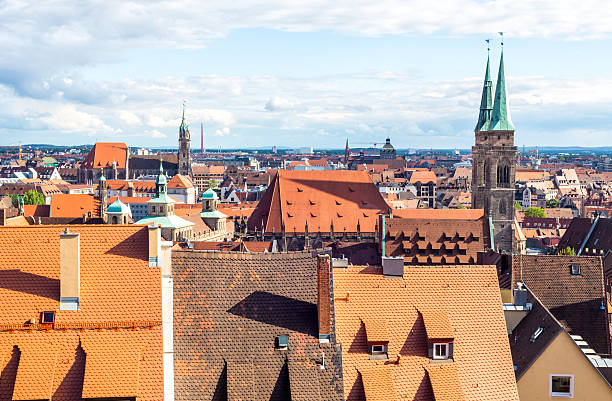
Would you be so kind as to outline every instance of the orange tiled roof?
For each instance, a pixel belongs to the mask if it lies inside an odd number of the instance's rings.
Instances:
[[[448,313],[446,310],[422,310],[421,312],[427,336],[429,340],[442,339],[454,339],[454,332],[450,324]]]
[[[395,384],[389,368],[383,367],[378,367],[374,368],[365,368],[359,369],[363,384],[365,396],[365,400],[370,401],[383,401],[398,400]]]
[[[453,353],[454,361],[439,362],[455,366],[461,392],[470,400],[518,401],[518,396],[496,272],[494,267],[471,266],[467,267],[412,267],[404,269],[404,277],[385,278],[380,268],[354,267],[333,269],[337,341],[342,344],[342,353],[345,395],[347,400],[366,400],[359,384],[359,373],[369,369],[388,369],[397,394],[397,399],[422,400],[430,401],[440,394],[459,393],[455,382],[428,379],[426,369],[432,365],[428,357],[427,334],[419,310],[447,310],[450,324],[455,329]],[[363,316],[375,316],[386,319],[389,331],[388,360],[371,360],[368,351],[366,334],[361,320]],[[378,389],[366,397],[385,397],[384,389]],[[401,355],[400,363],[395,362],[397,353]],[[345,296],[350,290],[348,301]]]
[[[425,171],[414,171],[410,176],[409,182],[412,183],[427,183],[431,182],[436,183],[437,179],[435,174],[433,171],[427,170]]]
[[[78,311],[59,310],[60,267],[59,240],[65,226],[0,227],[0,302],[3,306],[0,310],[0,370],[16,371],[14,399],[37,399],[70,400],[82,390],[84,398],[95,397],[125,397],[135,395],[142,400],[159,400],[163,397],[160,269],[148,267],[148,228],[139,226],[71,225],[70,232],[80,233],[81,261],[81,294]],[[24,322],[39,318],[42,311],[55,311],[55,323],[48,331],[36,324],[30,331],[25,329]],[[1,382],[0,397],[3,390],[13,383]]]
[[[184,189],[189,188],[193,188],[194,186],[189,177],[181,175],[182,174],[176,174],[167,184],[168,188],[179,188]]]
[[[93,195],[87,194],[56,194],[52,196],[50,211],[50,217],[64,217],[79,218],[83,216],[83,214],[91,214],[91,217],[100,217],[100,203]]]
[[[461,385],[455,364],[439,364],[437,365],[431,365],[426,368],[431,384],[434,393],[435,401],[462,401],[466,399],[463,393]]]
[[[389,334],[387,326],[387,321],[383,318],[372,317],[368,317],[362,319],[365,325],[366,335],[368,343],[377,342],[389,342]]]
[[[110,168],[114,160],[117,164],[117,168],[125,168],[128,156],[129,150],[128,146],[124,143],[99,143],[101,142],[95,144],[87,156],[86,156],[81,165],[84,168],[91,169]]]
[[[361,232],[374,232],[379,213],[390,210],[384,199],[365,171],[303,171],[279,170],[273,181],[249,219],[248,226],[250,230],[259,230],[263,222],[266,232],[280,232],[283,224],[287,232],[304,232],[307,222],[310,232],[330,232],[332,222],[335,232],[356,232],[359,221]]]
[[[50,206],[48,205],[24,205],[24,215],[27,216],[32,216],[39,217],[37,216],[45,217],[49,217],[50,210]]]

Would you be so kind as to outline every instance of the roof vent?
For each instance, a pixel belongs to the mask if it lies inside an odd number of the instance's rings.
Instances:
[[[544,329],[545,328],[539,327],[538,327],[533,334],[530,339],[530,342],[535,342],[538,337],[540,336]]]
[[[395,277],[403,277],[404,267],[404,261],[403,257],[382,257],[382,261],[383,273],[384,276]]]
[[[335,268],[348,268],[348,266],[349,262],[347,258],[343,257],[341,258],[332,258],[332,267]]]

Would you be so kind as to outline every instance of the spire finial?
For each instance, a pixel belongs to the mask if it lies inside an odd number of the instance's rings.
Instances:
[[[182,104],[183,108],[182,113],[182,121],[186,120],[185,119],[185,109],[186,101],[187,100],[183,99],[183,103]]]
[[[504,34],[503,32],[499,32],[499,34],[501,37],[501,46],[505,45],[504,44],[503,34]]]
[[[487,51],[489,54],[490,50],[490,43],[491,39],[485,39],[485,41],[487,44]]]

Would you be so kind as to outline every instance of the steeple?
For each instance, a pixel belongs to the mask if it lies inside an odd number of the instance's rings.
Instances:
[[[504,62],[503,57],[503,35],[502,38],[502,46],[499,69],[494,101],[492,117],[489,130],[494,131],[513,131],[515,128],[512,123],[510,116],[505,78]]]
[[[185,104],[183,101],[182,119],[180,127],[179,126],[179,131],[180,135],[184,136],[187,131],[188,133],[188,126],[185,121]]]
[[[487,58],[487,62],[483,88],[482,92],[480,108],[479,117],[475,130],[476,132],[481,131],[487,131],[490,125],[493,106],[492,95],[492,84],[490,70],[490,60],[488,54]],[[487,50],[489,51],[489,47]],[[488,39],[487,42],[488,45]]]

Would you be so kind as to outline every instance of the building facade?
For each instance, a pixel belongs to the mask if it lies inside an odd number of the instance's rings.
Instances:
[[[514,129],[509,113],[502,49],[495,95],[492,99],[492,84],[488,59],[487,64],[478,122],[475,128],[475,144],[472,148],[473,158],[472,189],[472,209],[484,209],[485,215],[492,223],[494,244],[495,249],[501,252],[509,253],[513,252],[514,236],[513,228],[514,208],[515,164],[517,149],[514,145]]]

